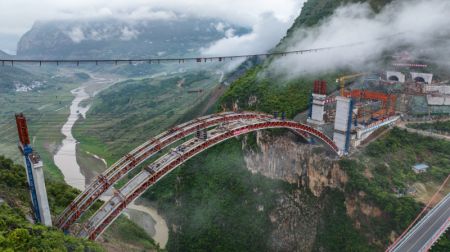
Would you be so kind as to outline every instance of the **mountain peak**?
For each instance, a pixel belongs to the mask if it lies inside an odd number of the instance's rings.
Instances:
[[[152,20],[144,19],[131,22],[120,19],[71,20],[36,22],[30,30],[20,40],[18,44],[17,55],[24,57],[57,58],[88,58],[94,56],[98,58],[120,58],[143,57],[154,57],[166,52],[171,52],[173,56],[181,56],[194,52],[207,45],[226,36],[226,27],[234,30],[239,35],[250,31],[245,28],[236,26],[217,19],[204,19],[184,17],[171,20]]]

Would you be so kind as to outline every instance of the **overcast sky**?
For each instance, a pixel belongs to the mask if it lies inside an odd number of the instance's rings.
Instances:
[[[0,48],[9,52],[15,51],[15,46],[20,36],[30,29],[36,20],[68,19],[85,19],[103,17],[113,17],[127,19],[134,19],[160,17],[170,17],[171,12],[203,17],[215,17],[236,24],[254,28],[260,32],[264,32],[263,26],[269,19],[273,25],[269,28],[273,31],[281,31],[272,36],[273,41],[279,39],[274,36],[282,36],[299,12],[304,0],[0,0]],[[252,36],[241,39],[238,44],[253,39],[266,38],[266,35],[254,34]],[[234,41],[220,41],[219,46],[223,46]],[[265,49],[266,45],[260,48]],[[214,53],[214,50],[207,52]]]

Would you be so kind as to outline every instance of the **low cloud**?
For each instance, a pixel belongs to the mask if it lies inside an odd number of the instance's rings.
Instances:
[[[124,20],[174,20],[178,18],[178,16],[175,12],[171,11],[158,10],[154,10],[147,6],[142,6],[144,7],[139,7],[136,9],[130,12],[121,12],[119,13],[119,17]]]
[[[75,27],[67,34],[74,43],[79,43],[84,40],[85,40],[85,36],[83,30],[79,27]]]
[[[233,29],[226,29],[222,24],[215,28],[224,31],[225,37],[215,42],[211,45],[202,49],[201,53],[206,56],[215,55],[225,55],[248,54],[264,53],[273,48],[286,33],[287,29],[292,25],[293,19],[283,21],[275,17],[273,13],[270,12],[261,14],[256,24],[252,26],[252,30],[250,33],[242,35],[235,35]]]
[[[171,20],[181,17],[215,18],[237,26],[252,27],[257,23],[261,14],[271,10],[277,19],[286,22],[292,19],[292,16],[297,14],[304,0],[245,0],[187,0],[183,1],[175,0],[78,0],[65,1],[57,0],[20,0],[8,1],[0,2],[0,23],[8,25],[0,26],[0,46],[15,44],[3,38],[18,38],[33,26],[36,21],[61,20],[67,20],[86,21],[94,19],[118,19],[131,22],[138,20]],[[233,34],[232,30],[224,30],[230,38]],[[3,49],[15,50],[9,46]],[[78,40],[78,36],[73,37]]]
[[[217,24],[213,24],[215,29],[219,32],[224,32],[224,31],[227,26],[227,25],[222,22],[218,22]]]
[[[147,19],[170,19],[176,17],[175,13],[203,18],[216,18],[224,20],[235,25],[248,26],[252,26],[258,18],[259,14],[269,11],[274,12],[277,18],[285,21],[298,11],[300,4],[304,2],[303,0],[280,0],[276,1],[270,0],[187,0],[183,1],[175,0],[82,0],[71,1],[50,0],[16,0],[12,1],[2,1],[0,5],[0,22],[4,24],[9,24],[0,27],[0,33],[13,33],[22,34],[31,27],[34,22],[40,20],[83,19],[104,18]]]
[[[125,41],[132,40],[138,38],[140,32],[136,29],[130,24],[124,23],[112,23],[102,22],[100,27],[97,23],[97,25],[89,25],[89,23],[84,23],[71,27],[71,22],[61,25],[60,29],[75,43],[79,43],[85,40],[101,41],[113,39],[119,39]],[[68,32],[64,32],[65,28],[70,30]]]
[[[129,40],[136,39],[139,33],[138,31],[132,28],[125,26],[123,29],[122,27],[120,39],[123,40],[127,41]]]
[[[286,56],[273,61],[270,69],[282,75],[296,77],[305,72],[321,72],[333,70],[339,67],[351,67],[357,69],[373,64],[387,50],[405,46],[412,49],[413,54],[426,54],[430,55],[438,50],[441,52],[439,57],[444,57],[449,61],[450,43],[435,43],[440,40],[448,40],[450,36],[450,0],[413,0],[411,1],[397,1],[385,7],[380,13],[376,14],[372,11],[368,4],[353,4],[341,7],[335,11],[333,15],[315,27],[297,31],[292,38],[288,40],[288,50],[293,50],[339,46],[364,41],[360,45],[307,54]]]

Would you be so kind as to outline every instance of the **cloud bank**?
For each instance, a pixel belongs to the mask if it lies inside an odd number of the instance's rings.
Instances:
[[[261,18],[266,12],[271,12],[271,18],[275,18],[277,23],[283,24],[291,22],[299,12],[303,0],[244,0],[186,0],[182,1],[176,0],[66,0],[20,0],[8,1],[0,1],[0,23],[4,24],[0,28],[0,48],[12,50],[12,48],[4,48],[4,45],[11,45],[11,38],[17,39],[29,29],[36,20],[46,21],[51,20],[85,20],[103,18],[111,18],[129,21],[140,20],[171,20],[181,17],[216,18],[231,24],[247,27],[254,27],[263,22]],[[128,33],[131,31],[123,31],[123,39],[131,39],[138,34]],[[81,33],[75,29],[71,34],[71,38],[82,39]],[[234,37],[233,30],[225,30],[227,37]],[[2,41],[2,38],[8,38],[8,41]],[[86,33],[84,37],[90,37]],[[258,33],[252,36],[260,36]]]
[[[104,18],[117,18],[130,20],[135,19],[171,19],[176,18],[175,12],[197,17],[214,18],[224,20],[230,23],[242,26],[253,26],[259,18],[262,13],[269,12],[273,12],[275,17],[280,20],[285,21],[291,19],[292,15],[297,14],[301,3],[305,1],[291,0],[280,0],[276,1],[270,0],[186,0],[182,1],[176,0],[66,0],[42,0],[38,1],[32,0],[15,0],[13,1],[0,1],[0,21],[3,25],[0,28],[0,33],[22,34],[30,28],[35,21],[40,20],[79,19]]]
[[[382,55],[386,50],[405,45],[412,49],[413,53],[428,54],[439,51],[437,55],[449,61],[450,44],[446,41],[450,38],[450,0],[413,0],[411,1],[397,1],[387,6],[379,13],[375,14],[367,4],[353,4],[341,7],[329,18],[313,28],[297,31],[288,42],[288,50],[304,49],[336,46],[350,44],[354,42],[366,41],[361,45],[308,54],[287,56],[276,60],[271,64],[271,70],[285,76],[296,77],[305,72],[321,72],[333,70],[339,67],[352,67],[358,70],[372,63]],[[442,43],[435,43],[441,40],[445,41]]]
[[[252,32],[241,36],[234,35],[232,31],[228,30],[225,31],[226,37],[217,41],[207,48],[201,50],[202,54],[208,56],[246,54],[264,53],[273,48],[286,33],[287,29],[292,25],[293,19],[284,22],[276,18],[272,12],[261,14],[256,24],[252,26]],[[223,30],[223,26],[219,28]]]

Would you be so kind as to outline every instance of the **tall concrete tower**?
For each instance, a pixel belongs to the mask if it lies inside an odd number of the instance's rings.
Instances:
[[[324,81],[320,81],[316,80],[314,83],[314,87],[313,89],[311,105],[309,118],[307,120],[308,123],[319,125],[324,124],[324,109],[326,98],[326,82]]]
[[[334,129],[333,139],[340,151],[341,151],[345,154],[348,153],[350,145],[350,134],[352,117],[353,103],[352,99],[343,96],[339,96],[335,98],[337,102],[336,111],[336,115]]]
[[[22,113],[15,115],[19,138],[19,148],[24,158],[28,183],[29,187],[33,210],[36,221],[47,226],[52,226],[52,222],[45,184],[43,169],[43,163],[38,153],[33,150],[30,144],[26,120],[26,119]]]

